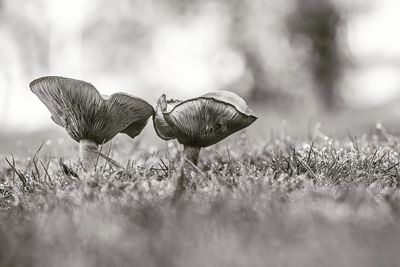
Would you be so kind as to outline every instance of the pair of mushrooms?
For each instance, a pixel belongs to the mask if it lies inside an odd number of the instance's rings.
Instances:
[[[231,92],[225,91],[218,91],[184,101],[174,100],[168,100],[164,94],[158,100],[156,110],[147,102],[139,98],[123,93],[116,93],[110,96],[102,96],[92,84],[83,81],[62,77],[52,76],[36,79],[30,83],[30,88],[46,106],[51,113],[51,117],[55,123],[65,128],[68,133],[75,141],[79,142],[80,152],[80,159],[85,170],[89,171],[93,170],[98,156],[98,146],[107,142],[119,133],[124,133],[134,138],[143,130],[149,118],[153,115],[153,122],[157,135],[164,140],[177,139],[179,143],[184,144],[183,156],[197,166],[199,153],[201,148],[215,144],[235,132],[247,127],[258,118],[249,108],[243,99]]]

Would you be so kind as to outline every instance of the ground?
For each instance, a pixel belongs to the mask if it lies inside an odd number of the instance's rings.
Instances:
[[[103,147],[102,152],[115,160],[100,160],[95,173],[86,174],[79,167],[77,160],[77,145],[64,136],[50,139],[29,136],[34,142],[27,144],[23,139],[3,145],[14,149],[14,153],[4,152],[0,161],[0,266],[364,266],[398,266],[400,261],[400,213],[399,138],[389,134],[379,125],[363,134],[332,137],[323,133],[318,126],[313,128],[310,135],[295,138],[282,131],[273,131],[265,137],[254,139],[252,130],[241,132],[201,152],[199,168],[191,173],[191,187],[180,204],[173,205],[171,200],[179,167],[181,146],[174,141],[166,142],[160,141],[152,146],[140,139],[132,141],[127,138],[117,138],[114,142]]]

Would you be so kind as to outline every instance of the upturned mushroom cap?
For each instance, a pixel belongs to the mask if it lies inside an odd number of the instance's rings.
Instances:
[[[65,128],[71,137],[78,142],[83,139],[91,140],[99,144],[109,141],[117,134],[121,132],[126,134],[133,138],[139,134],[145,126],[150,116],[154,115],[154,110],[152,106],[142,99],[122,93],[116,93],[105,99],[101,96],[95,87],[91,84],[83,81],[67,78],[54,76],[38,78],[30,83],[30,88],[46,106],[50,112],[54,122]]]
[[[198,147],[206,147],[215,144],[230,135],[252,124],[257,118],[254,112],[250,110],[245,101],[237,95],[228,91],[217,91],[184,101],[174,101],[169,104],[164,94],[159,100],[154,118],[154,124],[157,134],[162,138],[166,140],[176,138],[181,144]]]
[[[175,106],[182,102],[183,101],[175,100],[172,99],[167,101],[165,93],[158,99],[155,113],[153,117],[153,124],[156,132],[159,137],[165,140],[170,140],[176,138],[172,128],[170,126],[165,120],[163,113],[164,112],[168,112],[172,110]]]

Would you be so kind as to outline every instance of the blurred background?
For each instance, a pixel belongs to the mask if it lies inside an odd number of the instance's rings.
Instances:
[[[48,110],[30,91],[28,85],[30,81],[41,76],[57,75],[89,81],[103,94],[125,91],[143,98],[155,105],[157,98],[163,93],[172,98],[186,98],[200,95],[208,91],[222,89],[234,91],[243,97],[260,116],[254,129],[263,129],[259,133],[264,134],[275,128],[286,127],[294,130],[309,131],[310,125],[323,125],[334,134],[339,128],[346,132],[383,122],[395,131],[400,112],[400,35],[396,34],[400,19],[400,2],[396,0],[284,0],[278,1],[256,0],[145,0],[117,0],[112,2],[103,0],[0,0],[0,135],[13,137],[34,132],[60,130],[51,120]]]

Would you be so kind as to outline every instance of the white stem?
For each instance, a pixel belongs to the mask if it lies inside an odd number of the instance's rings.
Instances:
[[[80,152],[80,157],[83,167],[86,171],[93,171],[95,167],[98,156],[97,152],[98,150],[98,145],[94,141],[83,139],[84,140],[80,140],[79,144]]]
[[[182,197],[187,190],[187,186],[189,183],[190,176],[193,169],[193,165],[188,162],[186,162],[186,159],[193,163],[196,167],[197,166],[199,154],[200,152],[200,148],[198,147],[187,146],[185,145],[184,147],[181,165],[180,167],[179,174],[177,181],[176,188],[172,201],[175,204],[179,203],[182,198]]]

